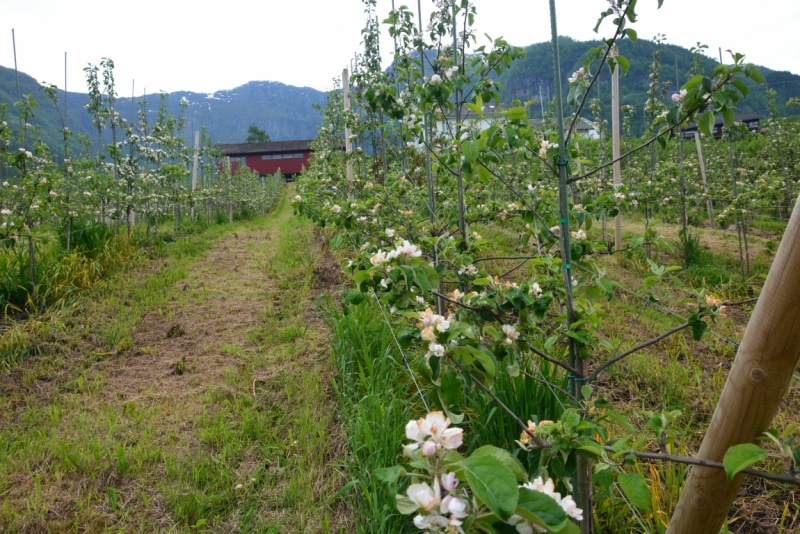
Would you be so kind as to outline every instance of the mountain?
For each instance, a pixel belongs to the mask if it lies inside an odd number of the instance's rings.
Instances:
[[[267,132],[274,141],[314,138],[321,115],[312,107],[314,103],[325,105],[326,93],[307,87],[297,87],[271,81],[252,81],[234,89],[218,91],[209,94],[184,91],[171,92],[166,100],[170,115],[177,117],[181,112],[180,101],[187,101],[186,117],[187,125],[182,134],[187,140],[192,139],[190,132],[202,125],[208,126],[210,135],[215,142],[226,143],[243,142],[247,135],[248,126],[253,123]],[[20,72],[19,77],[21,95],[31,94],[39,104],[30,123],[42,127],[42,137],[55,153],[61,153],[61,135],[62,121],[58,110],[40,89],[40,84],[31,76]],[[68,124],[73,133],[85,133],[96,144],[97,133],[84,106],[88,100],[88,94],[69,91],[66,96],[68,107]],[[8,122],[17,127],[18,116],[13,104],[18,101],[14,70],[0,66],[0,104],[8,104]],[[114,108],[124,119],[129,120],[139,111],[141,98],[119,97]],[[146,94],[149,124],[155,124],[160,94]],[[63,113],[64,91],[58,90],[59,107]],[[110,140],[110,131],[108,127],[103,131],[104,143]]]
[[[325,105],[326,93],[307,87],[295,87],[272,81],[253,81],[236,88],[208,94],[177,90],[168,96],[167,105],[170,114],[177,117],[181,111],[180,102],[185,99],[187,125],[182,134],[190,142],[192,130],[206,124],[213,141],[223,143],[244,142],[249,124],[255,124],[269,134],[272,140],[310,139],[315,136],[321,117],[313,107],[314,103]],[[532,117],[541,116],[541,110],[554,96],[554,84],[551,46],[548,41],[527,46],[527,57],[516,62],[497,79],[504,85],[503,101],[539,99],[541,90],[543,106],[531,106]],[[641,39],[634,43],[626,39],[619,44],[620,52],[628,58],[630,65],[627,75],[620,79],[621,104],[634,106],[633,128],[638,135],[644,131],[643,109],[648,87],[648,70],[657,45],[651,41]],[[20,72],[19,78],[21,94],[31,94],[40,104],[31,123],[42,126],[42,136],[54,152],[61,153],[61,120],[56,109],[39,88],[40,84],[30,76]],[[785,104],[790,97],[800,97],[800,76],[789,72],[774,71],[765,67],[759,67],[769,87],[778,90],[777,104],[782,115],[800,115],[800,108],[786,108]],[[667,44],[662,47],[662,82],[671,81],[670,94],[676,87],[676,69],[681,84],[687,80],[693,54],[685,48]],[[559,37],[562,78],[566,88],[566,78],[581,66],[587,50],[600,45],[600,41],[577,41],[567,37]],[[88,134],[94,145],[98,136],[83,106],[89,98],[85,93],[71,92],[67,96],[70,129],[74,132]],[[0,104],[8,104],[10,124],[16,125],[17,117],[13,104],[18,100],[14,70],[0,66]],[[738,105],[737,113],[756,112],[766,115],[765,87],[748,82],[751,87],[750,95]],[[605,69],[591,96],[600,98],[604,118],[610,121],[610,73]],[[133,103],[130,97],[119,97],[115,108],[127,121],[138,112],[140,96]],[[147,94],[148,122],[154,124],[159,103],[159,94]],[[705,72],[709,73],[719,63],[707,56],[704,61]],[[107,127],[104,132],[104,142],[110,141],[110,132]],[[63,106],[64,92],[58,91],[59,105]],[[587,108],[583,115],[592,118]]]
[[[527,57],[516,62],[498,78],[504,86],[503,100],[507,102],[518,99],[524,102],[533,99],[540,100],[540,89],[545,106],[555,93],[553,70],[552,47],[550,41],[527,46]],[[619,43],[619,53],[629,60],[630,66],[626,75],[620,78],[620,93],[621,105],[632,105],[635,110],[633,124],[640,134],[643,130],[643,110],[649,83],[649,70],[657,44],[640,38],[635,44],[627,39]],[[670,82],[669,94],[676,91],[676,69],[681,84],[688,80],[693,54],[687,49],[666,43],[662,48],[661,82]],[[800,96],[800,76],[789,72],[776,71],[758,66],[765,78],[767,86],[779,92],[776,101],[781,115],[800,115],[800,108],[785,108],[788,98]],[[600,41],[577,41],[567,37],[559,37],[559,48],[563,89],[566,95],[566,79],[581,66],[589,48],[600,46]],[[757,112],[767,116],[767,101],[764,94],[766,87],[748,81],[751,90],[749,96],[738,105],[737,113]],[[604,117],[610,121],[610,88],[611,74],[606,66],[590,98],[600,98]],[[704,61],[704,67],[707,74],[719,63],[707,56]],[[535,104],[531,109],[533,116],[541,116],[541,107]],[[587,109],[583,116],[592,118]],[[594,62],[592,73],[596,70],[598,62]]]
[[[177,117],[179,110],[179,101],[185,99],[188,103],[186,114],[187,121],[208,126],[212,139],[222,143],[240,143],[247,137],[249,125],[254,124],[267,132],[273,141],[307,139],[313,139],[322,116],[311,105],[315,103],[325,107],[326,93],[307,87],[295,87],[272,81],[252,81],[234,89],[207,94],[180,91],[170,94],[169,101],[170,112]],[[157,106],[157,94],[148,103],[148,108],[154,110]]]

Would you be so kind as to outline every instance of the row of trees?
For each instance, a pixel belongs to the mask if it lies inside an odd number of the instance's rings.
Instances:
[[[725,304],[701,287],[694,292],[692,314],[680,325],[636,346],[606,336],[609,304],[619,284],[608,278],[597,259],[611,252],[605,222],[621,213],[642,212],[647,223],[644,234],[628,240],[626,248],[642,257],[647,269],[634,293],[646,307],[680,267],[663,265],[652,259],[654,213],[687,219],[688,208],[702,209],[702,199],[723,194],[731,209],[719,215],[741,223],[744,207],[761,199],[772,208],[775,194],[754,198],[743,185],[747,167],[736,167],[734,155],[749,151],[745,133],[738,134],[733,111],[749,90],[744,80],[762,84],[762,75],[739,54],[705,74],[701,64],[680,90],[668,95],[659,83],[660,59],[654,56],[646,113],[648,129],[642,139],[627,135],[622,157],[614,158],[606,138],[596,143],[577,138],[574,125],[586,109],[601,114],[597,103],[590,103],[593,87],[602,69],[628,71],[629,60],[616,52],[616,41],[635,40],[636,0],[615,0],[605,5],[597,25],[611,36],[586,54],[584,65],[570,77],[568,94],[562,94],[554,0],[550,4],[556,94],[549,117],[539,129],[531,125],[528,108],[535,102],[516,102],[488,118],[484,103],[501,104],[501,88],[495,80],[525,52],[500,38],[475,48],[475,7],[469,0],[437,1],[425,27],[420,5],[415,15],[406,5],[393,10],[385,22],[395,43],[394,68],[387,72],[380,67],[375,0],[364,0],[368,21],[362,33],[365,50],[357,59],[350,89],[355,105],[348,109],[338,88],[329,94],[311,168],[303,175],[294,200],[297,212],[337,231],[331,245],[353,250],[348,268],[356,289],[344,298],[345,307],[376,299],[388,313],[397,344],[414,358],[406,364],[418,383],[422,404],[437,409],[406,427],[405,464],[376,473],[397,492],[396,507],[403,514],[416,514],[413,525],[432,532],[576,532],[592,532],[595,526],[594,502],[610,498],[619,486],[634,510],[648,511],[650,491],[646,479],[631,469],[637,458],[702,465],[736,475],[766,454],[734,447],[724,463],[671,455],[667,450],[677,413],[653,412],[645,437],[600,394],[601,379],[611,365],[684,330],[699,340]],[[685,142],[669,136],[694,121],[708,139],[717,116],[723,116],[731,144],[710,148],[709,174],[717,176],[717,147],[729,149],[727,180],[691,190]],[[487,396],[517,428],[517,436],[482,436],[493,444],[462,455],[462,430],[451,426],[462,422],[477,432],[490,413],[467,414],[476,396]],[[771,160],[757,168],[769,190],[779,190],[782,198],[796,194],[796,183],[785,184],[786,169],[775,165],[767,143],[752,141],[758,158]],[[551,413],[519,413],[511,410],[534,389],[557,400]],[[792,466],[799,432],[794,426],[776,437],[782,447],[776,455]],[[474,230],[477,224],[502,229],[516,247],[489,241]],[[624,160],[628,180],[616,188],[607,169]],[[750,470],[750,474],[796,484],[791,468],[787,475]],[[522,375],[521,389],[501,391],[493,385]],[[728,508],[721,506],[705,516],[719,527]],[[350,131],[355,150],[342,154],[342,131]],[[496,277],[492,266],[514,260],[518,264]],[[663,531],[667,518],[654,518],[653,531]],[[466,109],[479,117],[474,123],[462,120]],[[645,448],[648,443],[661,443],[656,452]]]
[[[187,127],[184,112],[188,103],[182,102],[182,113],[177,117],[169,116],[166,105],[167,93],[160,94],[156,121],[148,121],[147,108],[153,104],[143,97],[139,103],[138,120],[132,123],[121,117],[116,107],[117,98],[113,60],[104,58],[99,65],[89,65],[85,70],[90,99],[85,109],[92,118],[97,134],[95,141],[84,135],[73,136],[66,105],[59,100],[56,86],[44,84],[41,88],[45,102],[40,104],[33,95],[22,95],[15,105],[20,118],[19,125],[8,122],[6,105],[0,107],[0,240],[12,249],[21,240],[28,240],[30,273],[26,284],[36,286],[34,241],[54,234],[64,238],[66,254],[72,250],[73,227],[114,227],[117,234],[131,234],[137,225],[146,236],[159,232],[166,223],[176,230],[183,226],[207,223],[217,218],[232,220],[235,213],[261,213],[272,206],[280,195],[282,180],[278,177],[262,177],[244,166],[233,169],[218,147],[214,145],[205,127],[195,134],[195,146],[187,146],[183,139]],[[30,124],[40,106],[56,106],[62,121],[63,157],[59,158],[41,138],[41,129]],[[104,142],[106,129],[111,131],[111,143]]]

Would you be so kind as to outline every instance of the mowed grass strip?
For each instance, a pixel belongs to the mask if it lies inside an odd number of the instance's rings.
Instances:
[[[349,511],[331,500],[344,483],[336,468],[343,442],[333,420],[330,362],[321,357],[328,336],[310,301],[314,295],[314,268],[320,258],[311,244],[312,226],[293,217],[285,199],[275,214],[195,236],[171,249],[168,260],[135,269],[113,281],[70,321],[70,330],[58,341],[64,350],[34,358],[0,378],[0,532],[349,532]]]

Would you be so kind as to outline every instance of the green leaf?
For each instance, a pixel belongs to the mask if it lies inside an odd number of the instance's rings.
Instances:
[[[474,358],[481,364],[484,369],[489,375],[493,377],[496,373],[496,368],[495,361],[490,354],[478,348],[470,346],[465,347]]]
[[[748,65],[745,70],[745,74],[754,81],[759,84],[764,84],[764,77],[756,67],[752,65]]]
[[[740,80],[736,79],[735,79],[730,82],[730,83],[739,90],[743,97],[747,97],[749,93],[749,88],[745,83]]]
[[[423,291],[423,295],[427,294],[427,293],[431,286],[430,282],[428,278],[425,273],[424,269],[420,268],[413,268],[412,270],[414,278],[419,286]]]
[[[559,504],[551,497],[541,492],[524,488],[519,488],[519,504],[518,508],[522,513],[518,514],[531,522],[552,532],[558,532],[566,526],[569,520],[566,514]]]
[[[619,484],[627,498],[639,509],[645,511],[649,510],[650,506],[650,492],[646,482],[642,476],[635,473],[629,473],[621,472],[618,476],[618,480]]]
[[[491,181],[493,177],[491,173],[482,165],[477,165],[476,168],[478,177],[481,183],[486,184]]]
[[[629,60],[625,57],[621,55],[617,55],[616,59],[618,63],[621,68],[621,74],[624,76],[627,72],[630,66]]]
[[[519,498],[517,480],[513,473],[503,462],[491,456],[473,457],[464,460],[463,465],[467,481],[475,496],[479,499],[501,520],[508,520],[515,512]]]
[[[734,110],[726,105],[722,110],[724,121],[724,126],[727,128],[732,127],[735,121],[735,117]]]
[[[689,317],[688,321],[690,325],[692,330],[693,338],[698,341],[701,339],[708,327],[707,323],[701,319],[699,317],[697,313],[692,313]]]
[[[491,278],[486,277],[484,278],[480,278],[473,281],[472,284],[476,286],[481,286],[490,285],[492,282]]]
[[[331,501],[335,501],[345,494],[360,482],[358,479],[354,478],[340,490],[331,498]]]
[[[478,157],[479,153],[479,148],[477,142],[473,140],[468,140],[462,143],[462,152],[467,162],[471,163],[475,161]]]
[[[626,34],[631,40],[631,41],[635,43],[638,39],[638,35],[636,31],[631,28],[629,28],[625,30]]]
[[[363,270],[356,272],[353,278],[356,285],[360,285],[364,281],[371,278],[371,270]]]
[[[688,90],[694,87],[699,84],[703,81],[704,76],[700,75],[696,75],[688,80],[682,87],[682,89],[684,89]]]
[[[589,456],[596,459],[602,455],[603,451],[602,446],[598,443],[588,439],[582,439],[579,443],[577,450],[584,452],[583,456]]]
[[[605,490],[609,488],[612,484],[614,471],[606,464],[598,463],[595,467],[594,473],[592,478],[592,482],[597,488]]]
[[[732,480],[736,474],[757,462],[766,459],[769,455],[760,446],[750,443],[733,446],[729,448],[724,457],[723,462],[724,467],[728,480]]]
[[[462,386],[457,374],[453,372],[449,372],[442,375],[440,391],[442,401],[448,406],[458,405],[462,403],[464,398]]]
[[[444,410],[446,417],[454,424],[461,424],[464,418],[464,414],[460,414],[452,412],[450,408],[443,398],[441,390],[439,388],[438,393],[439,400]]]
[[[512,107],[505,111],[505,115],[508,120],[522,120],[527,119],[528,115],[527,109],[523,107]]]
[[[471,457],[483,457],[490,456],[501,461],[505,465],[509,468],[514,475],[518,483],[523,483],[527,482],[528,478],[527,474],[522,466],[507,450],[491,445],[486,445],[479,448],[472,453]]]
[[[475,104],[471,103],[467,103],[466,105],[469,110],[473,111],[476,115],[481,116],[483,115],[483,112],[482,105]]]
[[[702,133],[710,138],[712,136],[715,123],[714,113],[712,111],[708,111],[702,115],[699,122],[699,127]]]
[[[394,466],[387,468],[380,468],[374,471],[375,477],[380,481],[386,484],[393,486],[396,484],[398,477],[403,475],[406,473],[405,469],[401,466]]]
[[[419,508],[417,504],[405,495],[397,494],[395,498],[396,500],[396,506],[399,512],[404,515],[410,515],[416,513]]]

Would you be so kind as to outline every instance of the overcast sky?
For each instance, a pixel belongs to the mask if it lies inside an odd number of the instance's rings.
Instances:
[[[64,86],[64,51],[68,52],[68,89],[86,92],[82,69],[89,62],[98,63],[103,56],[115,60],[118,93],[128,97],[134,78],[137,96],[146,88],[148,92],[186,90],[205,92],[233,88],[252,80],[273,80],[292,85],[328,89],[359,48],[365,16],[360,0],[200,0],[188,1],[162,0],[0,0],[0,29],[4,37],[0,41],[0,66],[13,67],[11,29],[15,28],[19,69],[39,80]],[[658,32],[665,34],[669,43],[689,47],[701,40],[716,58],[718,47],[745,53],[750,61],[777,70],[786,70],[800,74],[800,56],[797,52],[800,0],[665,0],[661,11],[655,9],[658,0],[639,0],[639,22],[633,26],[641,38],[651,38]],[[478,11],[476,26],[480,35],[502,36],[515,45],[524,46],[549,39],[549,14],[547,0],[474,0]],[[559,33],[582,41],[598,37],[592,30],[599,12],[606,7],[606,0],[557,0]],[[382,51],[387,65],[391,56],[392,39],[384,32]],[[391,7],[391,0],[378,0],[378,14],[383,20]],[[431,0],[421,0],[426,17],[433,5]],[[416,10],[416,0],[395,0],[398,6],[404,3]],[[600,36],[611,34],[610,21],[600,31]]]

